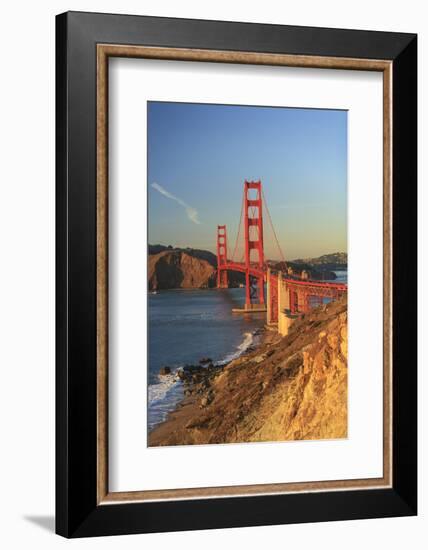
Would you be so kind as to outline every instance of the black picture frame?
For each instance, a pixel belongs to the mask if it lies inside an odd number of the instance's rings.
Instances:
[[[417,315],[416,308],[417,262],[417,35],[409,34],[165,18],[69,12],[56,17],[56,369],[56,533],[66,537],[76,537],[342,520],[415,515],[417,511]],[[275,53],[314,56],[328,56],[392,61],[393,230],[392,234],[393,288],[392,328],[393,336],[393,479],[392,488],[331,491],[272,495],[144,502],[97,505],[97,465],[96,286],[96,173],[97,167],[96,134],[96,47],[99,43]]]

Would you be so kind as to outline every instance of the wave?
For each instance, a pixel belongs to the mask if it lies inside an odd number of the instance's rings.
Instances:
[[[225,364],[241,356],[254,342],[254,334],[251,332],[244,333],[244,338],[242,342],[238,345],[235,351],[227,355],[223,360],[216,362],[217,365]]]
[[[183,387],[177,375],[177,368],[171,374],[165,375],[158,375],[158,381],[153,384],[149,384],[148,389],[148,429],[150,430],[158,424],[166,420],[168,413],[174,410],[183,397]]]
[[[218,318],[218,312],[201,312],[189,313],[187,312],[168,316],[168,318],[163,318],[152,321],[152,323],[155,323],[159,325],[173,325],[179,322],[189,322],[196,321],[194,322],[217,320]]]
[[[154,403],[157,401],[163,400],[170,389],[177,383],[178,379],[175,370],[171,374],[165,375],[158,375],[158,382],[154,384],[150,384],[148,388],[148,397],[149,403]]]

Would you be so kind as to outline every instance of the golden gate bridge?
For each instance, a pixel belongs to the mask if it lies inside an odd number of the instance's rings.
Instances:
[[[323,303],[324,299],[336,300],[347,291],[347,284],[314,280],[311,280],[306,272],[302,272],[305,277],[297,278],[287,268],[264,196],[261,181],[245,181],[238,231],[232,255],[228,258],[227,225],[217,225],[217,288],[228,288],[228,272],[239,272],[245,274],[245,305],[243,311],[267,311],[267,323],[283,325],[281,332],[286,333],[291,320],[297,315],[304,313]],[[281,270],[270,268],[264,253],[263,226],[263,205],[266,209],[267,215],[281,259]],[[235,258],[242,226],[243,224],[244,253],[239,262]]]

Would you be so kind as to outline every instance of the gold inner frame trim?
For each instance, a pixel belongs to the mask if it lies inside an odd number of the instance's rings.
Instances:
[[[392,486],[392,256],[392,75],[393,65],[391,61],[331,57],[175,48],[98,44],[97,49],[97,364],[97,503],[102,506],[112,503],[225,497],[304,492],[385,488]],[[383,476],[378,478],[233,486],[120,492],[109,492],[108,485],[108,61],[109,57],[119,57],[263,65],[310,68],[374,71],[383,72]]]

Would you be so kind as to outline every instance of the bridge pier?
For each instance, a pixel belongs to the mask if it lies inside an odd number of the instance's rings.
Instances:
[[[278,278],[278,331],[282,336],[286,336],[289,332],[289,328],[295,319],[297,318],[297,314],[293,314],[291,311],[290,296],[291,293],[287,286],[287,284],[283,277],[283,273],[279,271]]]
[[[290,294],[287,288],[286,282],[284,281],[282,272],[279,272],[278,275],[278,309],[280,313],[285,310],[290,311]]]
[[[302,313],[306,311],[306,297],[304,292],[300,291],[300,293],[298,290],[297,295],[297,309],[299,313]]]
[[[298,312],[298,298],[297,293],[294,289],[289,289],[289,298],[290,310],[291,314],[294,314]]]
[[[290,327],[294,321],[298,316],[297,314],[293,314],[284,311],[284,312],[279,313],[278,328],[278,333],[282,336],[287,336],[289,332]]]
[[[276,325],[278,320],[277,315],[277,288],[275,288],[276,281],[272,274],[271,269],[267,267],[266,301],[266,305],[267,313],[266,321],[267,325]]]
[[[297,316],[292,314],[290,310],[290,291],[281,271],[274,275],[273,276],[269,267],[267,273],[267,317],[266,321],[268,326],[277,326],[279,333],[284,336],[288,334],[289,327]]]

